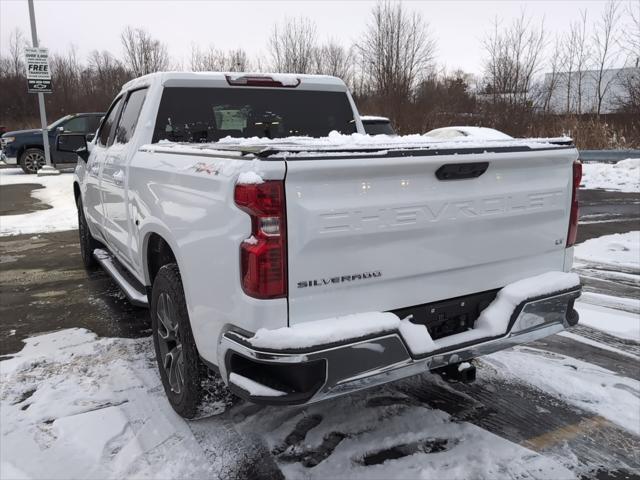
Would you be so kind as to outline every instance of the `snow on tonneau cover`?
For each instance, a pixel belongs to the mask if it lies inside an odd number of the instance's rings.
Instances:
[[[332,134],[325,138],[244,139],[228,138],[209,145],[163,145],[173,149],[243,150],[267,161],[286,161],[289,324],[369,311],[387,311],[494,289],[522,279],[550,271],[566,270],[565,254],[572,189],[572,165],[578,154],[567,138],[549,139],[494,140],[460,139],[443,141],[419,135],[399,137]],[[470,164],[471,178],[459,178],[458,164]]]

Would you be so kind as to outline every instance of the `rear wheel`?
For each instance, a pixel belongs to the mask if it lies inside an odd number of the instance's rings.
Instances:
[[[178,267],[174,262],[160,268],[153,282],[151,301],[151,314],[154,345],[162,383],[166,394],[173,409],[182,417],[190,419],[202,416],[222,413],[232,402],[233,397],[219,376],[210,371],[200,358],[193,336],[188,315],[181,278]]]
[[[79,196],[77,200],[78,222],[78,227],[81,257],[85,268],[90,269],[96,268],[98,264],[92,252],[97,248],[100,248],[100,243],[93,238],[89,230],[84,213],[82,201]]]
[[[25,173],[30,174],[36,174],[38,170],[44,166],[46,162],[45,159],[45,154],[42,149],[34,148],[30,148],[25,150],[20,157],[19,162],[20,166]]]

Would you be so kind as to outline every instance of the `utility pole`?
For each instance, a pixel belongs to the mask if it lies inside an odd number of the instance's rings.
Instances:
[[[47,125],[44,95],[42,92],[37,92],[38,98],[43,141],[45,160],[45,164],[42,168],[38,170],[38,176],[47,175],[56,175],[61,173],[52,166]],[[38,48],[38,40],[36,27],[35,14],[33,0],[28,0],[30,22],[32,41],[32,45],[34,48]]]

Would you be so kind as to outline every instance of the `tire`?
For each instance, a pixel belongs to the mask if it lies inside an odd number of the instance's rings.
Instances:
[[[153,282],[151,301],[151,315],[153,339],[161,380],[166,394],[173,409],[184,418],[189,419],[222,413],[233,403],[233,396],[218,375],[208,369],[200,358],[190,325],[179,268],[174,262],[160,268]]]
[[[19,164],[23,171],[27,174],[36,174],[39,169],[46,163],[44,150],[37,148],[29,148],[24,151],[20,156],[19,160]]]
[[[93,254],[93,252],[96,248],[100,248],[102,245],[92,237],[85,218],[82,201],[80,197],[77,200],[78,222],[78,226],[80,249],[82,261],[85,268],[90,270],[94,269],[99,265]]]

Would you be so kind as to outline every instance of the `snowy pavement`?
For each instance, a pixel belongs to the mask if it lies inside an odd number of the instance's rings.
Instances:
[[[0,220],[0,236],[50,232],[63,231],[77,228],[77,213],[73,191],[73,173],[65,173],[55,176],[48,176],[40,177],[24,174],[20,168],[0,169],[0,188],[9,189],[16,185],[34,184],[35,189],[32,193],[33,199],[52,207],[47,209],[30,211],[28,213],[13,215],[1,215]]]
[[[584,362],[528,346],[493,354],[480,363],[479,381],[471,386],[446,384],[436,376],[426,375],[388,386],[304,408],[259,407],[240,403],[224,415],[187,423],[178,417],[166,402],[154,362],[151,339],[100,338],[85,329],[69,329],[30,338],[21,352],[0,363],[0,403],[0,478],[209,478],[226,471],[232,479],[253,466],[241,463],[258,461],[251,451],[270,452],[275,462],[265,478],[278,478],[278,468],[289,478],[563,478],[572,478],[614,467],[629,471],[640,466],[640,462],[633,450],[620,460],[618,442],[638,442],[640,382]],[[612,437],[610,448],[589,446],[579,442],[580,453],[566,447],[578,441],[583,427],[606,429]],[[504,387],[522,398],[509,400],[511,410],[526,410],[527,416],[537,418],[538,426],[524,425],[500,410]],[[515,442],[513,430],[526,432]]]

